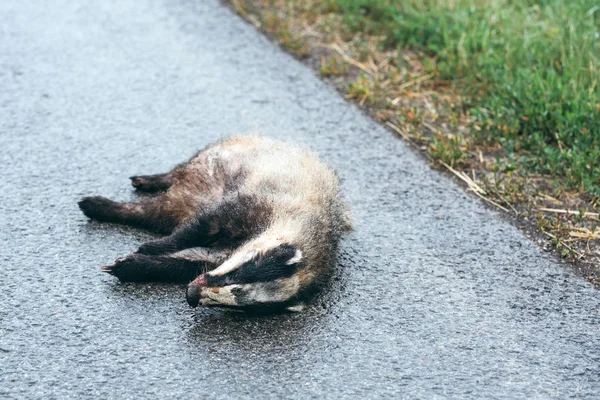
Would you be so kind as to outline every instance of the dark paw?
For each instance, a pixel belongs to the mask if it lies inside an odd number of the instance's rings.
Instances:
[[[89,218],[101,221],[110,221],[115,219],[116,214],[115,212],[117,203],[104,197],[98,196],[91,197],[86,197],[79,201],[78,204],[83,213]]]
[[[133,176],[129,178],[133,187],[139,190],[148,190],[150,187],[150,183],[146,178],[139,176]]]
[[[147,281],[148,279],[147,266],[143,256],[139,255],[130,255],[116,260],[114,264],[108,266],[102,267],[101,271],[105,272],[117,277],[120,281],[131,282]]]

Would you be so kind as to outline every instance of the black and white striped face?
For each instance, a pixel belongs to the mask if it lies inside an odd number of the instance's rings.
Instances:
[[[267,248],[251,248],[236,252],[220,266],[214,270],[200,276],[188,285],[186,296],[188,303],[194,307],[199,305],[206,306],[245,307],[272,305],[290,306],[301,288],[302,284],[306,279],[306,275],[303,270],[304,266],[302,252],[295,246],[278,242],[275,246]]]

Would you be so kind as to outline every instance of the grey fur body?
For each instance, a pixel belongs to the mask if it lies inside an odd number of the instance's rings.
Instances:
[[[338,243],[343,233],[351,230],[351,222],[347,208],[340,195],[339,182],[334,172],[311,152],[293,145],[261,136],[250,135],[229,138],[211,145],[168,173],[131,178],[133,186],[142,191],[165,191],[150,201],[137,203],[117,203],[101,197],[84,198],[80,203],[81,210],[91,218],[103,221],[123,223],[171,234],[165,238],[142,245],[137,252],[102,269],[124,280],[194,280],[188,285],[187,298],[191,305],[239,307],[281,305],[292,307],[307,297],[326,280],[336,257]]]

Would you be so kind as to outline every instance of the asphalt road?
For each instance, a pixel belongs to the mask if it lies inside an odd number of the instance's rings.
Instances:
[[[596,398],[600,395],[600,292],[543,254],[532,242],[415,156],[402,142],[357,111],[307,68],[277,48],[215,0],[99,0],[90,2],[1,0],[0,5],[0,398],[382,398]],[[338,169],[355,219],[355,232],[343,242],[337,275],[331,289],[305,313],[257,317],[219,310],[189,309],[182,285],[120,284],[97,268],[133,250],[151,235],[135,230],[88,222],[76,207],[78,198],[95,193],[122,200],[135,198],[127,176],[164,171],[220,137],[251,131],[295,141],[313,148]]]

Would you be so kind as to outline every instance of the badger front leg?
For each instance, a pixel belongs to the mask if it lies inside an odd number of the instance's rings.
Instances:
[[[156,256],[140,254],[137,253],[118,260],[113,264],[102,268],[102,271],[112,274],[122,281],[132,282],[151,281],[174,282],[182,282],[187,283],[191,281],[201,274],[215,268],[219,263],[230,255],[231,250],[220,250],[200,248],[196,248],[166,256]]]
[[[269,207],[257,202],[253,196],[236,194],[198,212],[195,217],[176,229],[170,236],[146,243],[138,249],[137,253],[148,255],[159,255],[168,254],[194,247],[234,247],[265,228],[268,222],[271,211]]]

